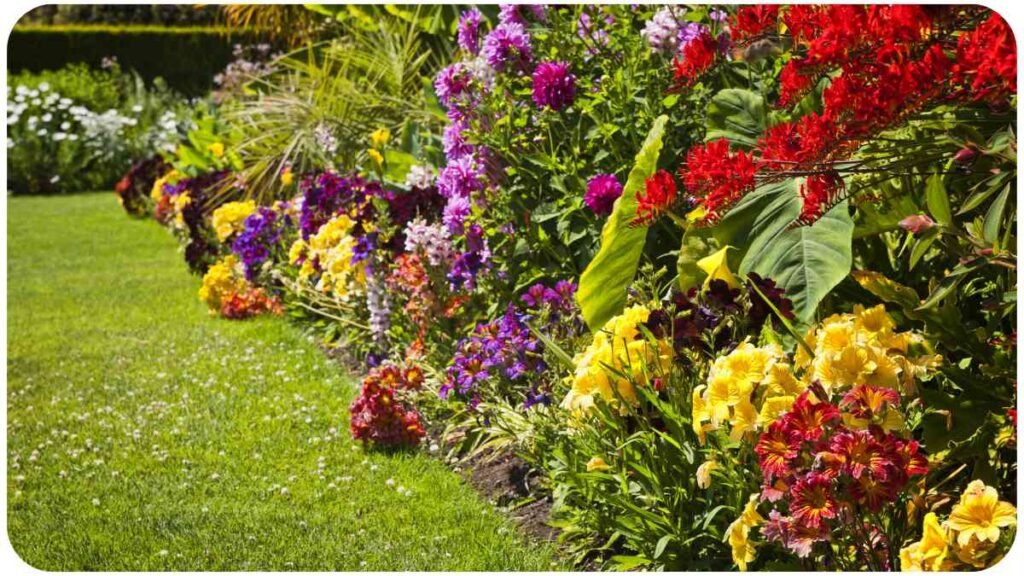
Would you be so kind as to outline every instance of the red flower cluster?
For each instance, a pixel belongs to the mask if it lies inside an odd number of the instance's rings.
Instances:
[[[244,319],[264,313],[279,315],[283,312],[280,301],[276,298],[267,295],[262,288],[253,287],[240,291],[231,293],[222,299],[220,313],[224,318],[233,319]]]
[[[779,11],[780,5],[751,5],[742,7],[730,18],[730,33],[733,41],[737,43],[745,43],[755,39],[769,32],[777,29]]]
[[[1014,35],[1006,22],[994,11],[988,19],[972,31],[964,34],[959,39],[956,54],[956,63],[953,69],[954,82],[964,85],[973,100],[1004,101],[1016,92],[1016,80],[1017,62]]]
[[[687,162],[680,172],[688,192],[702,197],[703,206],[707,210],[710,220],[714,220],[723,210],[729,208],[748,191],[754,188],[756,167],[753,156],[742,151],[730,152],[728,140],[720,139],[690,149],[687,155]]]
[[[791,410],[768,427],[755,447],[764,479],[762,499],[787,505],[787,511],[774,510],[764,532],[767,538],[779,541],[799,555],[807,556],[814,542],[826,539],[833,528],[858,520],[860,512],[873,512],[894,501],[912,477],[926,474],[928,463],[915,442],[885,431],[880,424],[888,410],[897,408],[899,399],[895,391],[860,385],[844,396],[838,406],[819,399],[827,396],[821,386],[815,386],[798,397]],[[847,419],[864,423],[865,427],[853,427],[843,422]]]
[[[423,372],[417,367],[411,367],[404,370],[394,365],[384,365],[373,370],[364,378],[360,394],[350,405],[350,431],[354,439],[386,446],[416,446],[425,435],[425,430],[419,413],[413,408],[406,405],[398,396],[402,391],[415,390],[423,383]]]
[[[692,85],[715,64],[719,57],[720,53],[719,41],[706,30],[686,44],[683,48],[681,56],[675,58],[673,65],[675,70],[674,77],[678,86],[688,87]]]
[[[734,17],[734,35],[742,42],[767,32],[780,18],[795,46],[793,58],[781,70],[779,106],[792,107],[827,74],[830,83],[822,94],[823,110],[770,128],[751,153],[731,151],[726,143],[694,147],[688,154],[686,166],[681,170],[688,192],[696,196],[705,209],[707,222],[713,222],[754,187],[755,176],[766,182],[798,174],[811,174],[799,192],[804,204],[800,218],[801,223],[812,223],[844,196],[840,165],[867,140],[906,121],[908,117],[930,105],[953,98],[1000,104],[1015,92],[1016,59],[1012,31],[998,15],[992,14],[978,26],[976,22],[983,9],[916,6],[797,5],[787,7],[780,16],[777,8],[751,6],[740,8]],[[958,39],[954,61],[943,48]]]
[[[677,189],[675,181],[671,174],[664,170],[659,170],[645,181],[645,191],[636,193],[637,206],[636,217],[633,221],[632,225],[644,225],[652,223],[656,220],[675,203],[677,196]]]

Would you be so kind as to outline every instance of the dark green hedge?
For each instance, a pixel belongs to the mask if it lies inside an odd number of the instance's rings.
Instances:
[[[122,68],[135,70],[148,81],[158,76],[164,78],[170,86],[187,95],[202,95],[213,86],[212,78],[232,60],[232,46],[238,43],[245,44],[259,41],[254,35],[235,31],[228,35],[224,29],[211,27],[107,26],[18,26],[11,33],[8,44],[8,68],[9,72],[55,70],[70,62],[81,62],[98,67],[105,57],[115,56]]]

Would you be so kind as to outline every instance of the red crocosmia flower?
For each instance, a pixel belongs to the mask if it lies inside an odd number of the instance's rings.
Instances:
[[[956,63],[953,67],[953,81],[965,86],[971,99],[998,102],[1006,100],[1009,96],[1016,93],[1016,47],[1013,34],[1006,22],[993,11],[989,18],[972,31],[963,34],[959,39],[956,54]]]
[[[838,409],[833,405],[825,401],[813,402],[809,391],[805,391],[798,397],[790,411],[785,414],[782,419],[776,421],[782,423],[791,440],[815,441],[822,437],[826,425],[839,420],[840,416]]]
[[[750,40],[769,32],[773,31],[777,28],[779,9],[779,5],[751,5],[739,7],[732,17],[729,24],[731,37],[734,42],[742,42]]]
[[[842,472],[858,479],[868,473],[875,479],[884,480],[888,477],[890,469],[895,465],[891,457],[869,431],[844,430],[831,438],[829,449],[830,453],[838,455],[842,462]]]
[[[814,222],[823,214],[835,204],[836,199],[842,195],[843,181],[835,172],[808,176],[803,184],[801,184],[799,193],[803,201],[799,220],[808,223]]]
[[[688,151],[686,166],[680,170],[688,192],[698,197],[707,214],[706,219],[712,222],[739,200],[747,192],[754,188],[756,167],[753,160],[753,156],[743,151],[731,152],[728,140],[719,139],[703,145],[695,146]]]
[[[791,495],[790,512],[794,520],[813,528],[820,527],[824,520],[835,518],[838,512],[838,505],[834,498],[832,487],[832,480],[825,476],[816,472],[810,472],[796,482],[792,489]]]
[[[655,174],[645,180],[645,192],[637,193],[637,215],[633,222],[634,225],[648,225],[658,219],[675,202],[677,195],[677,189],[675,181],[671,174],[664,170],[658,170]]]
[[[799,60],[790,60],[783,68],[780,73],[779,79],[780,85],[780,94],[777,106],[787,108],[796,104],[812,87],[816,78],[817,77],[802,69]]]
[[[685,87],[691,86],[706,72],[715,64],[719,53],[719,41],[711,35],[709,31],[705,30],[686,44],[683,48],[682,55],[674,60],[675,76],[675,81]]]
[[[789,473],[790,464],[796,457],[798,452],[790,434],[786,429],[785,423],[781,420],[777,420],[770,425],[767,431],[762,434],[755,448],[755,452],[758,456],[761,469],[766,481],[783,476]]]
[[[856,417],[869,419],[873,416],[883,414],[888,406],[899,406],[899,395],[895,390],[888,388],[863,385],[857,385],[840,400],[840,408]]]

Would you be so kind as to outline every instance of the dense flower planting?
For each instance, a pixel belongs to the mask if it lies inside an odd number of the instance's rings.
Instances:
[[[442,445],[449,462],[513,453],[542,480],[528,497],[553,501],[552,516],[574,561],[618,569],[959,570],[987,568],[1006,556],[1016,528],[1016,57],[1012,33],[1000,15],[975,6],[507,6],[433,12],[450,39],[415,44],[425,53],[414,77],[368,87],[368,74],[279,63],[234,67],[218,113],[202,118],[174,152],[136,164],[117,187],[126,211],[151,213],[183,242],[186,262],[203,277],[199,296],[214,314],[230,319],[284,312],[365,376],[349,412],[352,436],[371,446],[410,450]],[[324,94],[337,78],[394,95],[363,102],[356,93]],[[427,35],[408,20],[381,10],[380,27]],[[264,141],[282,130],[300,135],[272,152]],[[351,45],[340,40],[323,53],[340,58]],[[289,114],[308,107],[316,113],[293,123]]]

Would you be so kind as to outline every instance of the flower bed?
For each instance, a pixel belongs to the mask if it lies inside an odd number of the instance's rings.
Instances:
[[[512,453],[532,468],[573,559],[615,568],[876,570],[985,568],[999,562],[1014,539],[1016,491],[1015,54],[1009,26],[984,8],[931,6],[557,7],[505,5],[464,11],[454,21],[456,50],[429,41],[396,51],[416,82],[392,81],[383,62],[353,58],[350,45],[426,35],[401,15],[380,12],[370,30],[316,49],[308,62],[283,56],[255,70],[181,141],[162,175],[143,164],[126,176],[125,191],[153,182],[150,196],[131,196],[177,233],[211,312],[229,318],[283,312],[360,364],[366,375],[351,409],[351,433],[369,448],[421,449],[428,428],[444,428],[444,457],[456,462]]]

